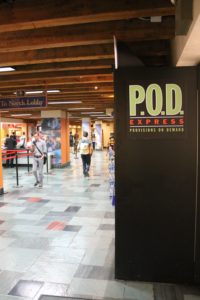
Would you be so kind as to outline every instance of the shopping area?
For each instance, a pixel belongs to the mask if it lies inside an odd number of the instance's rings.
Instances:
[[[64,150],[61,147],[62,140],[61,133],[61,120],[57,118],[50,118],[36,121],[33,123],[26,123],[26,121],[20,123],[20,120],[11,120],[13,119],[6,120],[2,119],[1,126],[1,146],[3,157],[3,165],[7,164],[6,163],[6,154],[9,154],[6,143],[6,139],[14,134],[14,138],[16,142],[12,149],[8,149],[11,154],[13,150],[18,150],[18,164],[22,166],[26,166],[28,164],[32,165],[32,155],[30,151],[32,145],[32,141],[33,135],[37,132],[39,132],[41,136],[45,141],[47,146],[48,166],[49,169],[56,167],[62,167],[62,163],[61,159],[62,155],[62,151],[64,151],[64,155],[68,154],[66,163],[70,164],[70,146],[68,140],[72,134],[74,141],[78,143],[82,136],[82,127],[87,126],[87,131],[89,132],[91,141],[95,142],[94,143],[94,147],[99,150],[107,149],[111,141],[110,139],[114,134],[113,122],[98,122],[98,130],[97,132],[95,122],[90,124],[85,122],[85,118],[82,126],[80,121],[77,123],[80,125],[68,125],[68,128],[64,128],[64,142],[67,144]],[[54,126],[57,122],[57,127]],[[29,161],[27,158],[29,155]],[[22,156],[27,153],[27,155]]]

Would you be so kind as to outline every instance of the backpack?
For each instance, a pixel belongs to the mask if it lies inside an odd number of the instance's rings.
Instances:
[[[89,154],[89,145],[88,141],[83,140],[85,141],[81,140],[80,145],[80,150],[81,154]]]

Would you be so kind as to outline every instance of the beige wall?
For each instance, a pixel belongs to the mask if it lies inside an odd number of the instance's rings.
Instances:
[[[197,65],[200,61],[200,40],[199,36],[200,28],[200,0],[193,0],[193,21],[187,34],[188,35],[182,36],[176,36],[171,45],[172,51],[172,57],[173,65],[176,66],[193,66]]]
[[[103,134],[103,147],[107,147],[108,145],[110,134],[110,133],[114,132],[114,123],[112,122],[103,122],[102,126]]]

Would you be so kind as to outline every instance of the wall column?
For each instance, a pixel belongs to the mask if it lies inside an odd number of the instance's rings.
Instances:
[[[102,121],[96,121],[95,124],[95,136],[96,146],[96,150],[102,150]]]
[[[67,114],[66,118],[61,118],[61,164],[64,165],[68,164],[70,160],[70,153],[69,136],[69,119]]]
[[[91,133],[91,122],[90,118],[83,118],[82,121],[82,135],[84,131],[88,132],[88,136],[90,139]]]

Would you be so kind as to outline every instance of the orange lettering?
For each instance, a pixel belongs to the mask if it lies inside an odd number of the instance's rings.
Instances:
[[[163,119],[163,125],[167,125],[168,124],[168,120],[167,119]]]
[[[146,125],[148,125],[152,122],[151,121],[150,119],[146,119]]]
[[[179,124],[182,125],[184,124],[184,119],[179,119]]]
[[[155,125],[159,125],[159,119],[154,119],[154,123]]]

